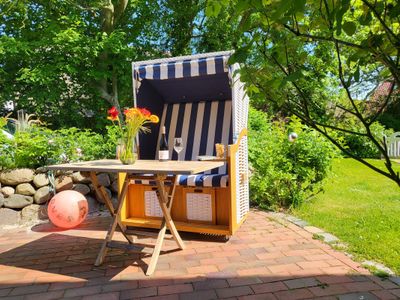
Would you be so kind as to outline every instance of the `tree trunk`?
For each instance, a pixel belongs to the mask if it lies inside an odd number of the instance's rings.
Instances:
[[[101,71],[106,72],[111,69],[112,70],[112,74],[111,78],[104,77],[97,82],[96,87],[99,93],[100,97],[107,101],[111,105],[116,107],[120,113],[121,118],[121,111],[118,96],[118,77],[116,72],[112,63],[106,63],[109,59],[109,54],[106,50],[99,54],[99,60],[98,69]],[[123,15],[125,11],[129,0],[120,0],[114,5],[111,0],[107,0],[101,10],[101,32],[110,35],[115,29],[116,25],[120,19]]]

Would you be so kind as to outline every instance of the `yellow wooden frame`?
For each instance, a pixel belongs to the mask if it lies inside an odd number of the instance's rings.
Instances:
[[[237,208],[236,185],[244,183],[248,178],[243,174],[237,174],[236,165],[236,155],[239,150],[240,144],[244,139],[242,138],[247,135],[247,129],[243,129],[239,134],[237,142],[229,146],[226,161],[228,165],[229,185],[227,188],[213,188],[205,187],[200,189],[214,189],[214,201],[213,224],[189,220],[185,219],[186,208],[181,205],[186,205],[184,190],[194,188],[196,187],[186,187],[178,186],[176,187],[174,203],[171,209],[171,214],[174,220],[175,225],[178,230],[206,234],[225,235],[229,236],[234,234],[247,217],[247,213],[238,224],[236,217],[237,215]],[[144,193],[141,197],[140,193],[148,189],[145,185],[137,184],[131,184],[129,189],[121,211],[121,221],[124,226],[151,228],[159,228],[161,222],[159,218],[155,217],[147,217],[143,214],[133,214],[130,210],[130,201],[135,201],[135,198],[144,198]],[[119,176],[120,188],[126,175],[120,172]],[[136,204],[132,207],[138,207]]]

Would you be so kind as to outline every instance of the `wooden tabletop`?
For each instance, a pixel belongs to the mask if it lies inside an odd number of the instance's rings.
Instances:
[[[48,170],[60,170],[83,171],[106,172],[112,172],[117,173],[119,172],[135,174],[144,174],[148,173],[155,174],[177,174],[190,175],[204,172],[221,166],[225,163],[218,161],[171,161],[161,162],[157,160],[137,160],[133,165],[124,165],[118,160],[106,159],[108,160],[99,160],[80,162],[55,165],[48,166]]]

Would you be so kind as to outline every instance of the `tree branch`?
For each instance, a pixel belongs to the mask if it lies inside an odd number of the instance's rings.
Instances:
[[[372,11],[375,16],[379,21],[385,30],[388,34],[390,36],[394,37],[397,42],[395,43],[391,43],[396,46],[395,47],[399,48],[398,44],[400,41],[400,39],[387,25],[376,10],[374,6],[366,0],[362,0],[363,3]]]
[[[296,36],[303,37],[314,40],[328,41],[331,42],[337,42],[340,44],[342,44],[350,47],[359,49],[363,50],[367,50],[369,48],[366,48],[360,45],[345,41],[338,39],[332,36],[333,37],[326,37],[313,35],[305,33],[301,33],[301,32],[292,28],[286,24],[283,24],[284,27],[292,33],[296,35]]]
[[[319,132],[323,135],[340,150],[347,155],[363,164],[382,175],[396,182],[399,187],[400,185],[400,180],[398,174],[396,174],[393,170],[392,171],[390,159],[389,164],[385,163],[386,166],[389,172],[386,172],[377,167],[373,165],[367,161],[355,155],[351,152],[349,151],[345,148],[333,138],[324,130],[323,130],[311,122],[309,122],[310,120],[303,117],[300,114],[293,112],[300,119],[306,124]]]

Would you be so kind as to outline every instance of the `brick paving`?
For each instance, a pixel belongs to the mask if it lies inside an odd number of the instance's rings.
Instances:
[[[0,230],[0,299],[58,299],[62,298],[75,299],[191,299],[279,299],[400,299],[400,286],[389,280],[383,280],[374,276],[344,254],[334,250],[320,241],[312,239],[312,234],[293,224],[274,221],[268,213],[253,210],[236,235],[227,242],[218,237],[181,233],[188,249],[177,251],[173,241],[166,241],[155,274],[149,278],[144,275],[150,256],[115,250],[109,251],[105,263],[98,268],[93,265],[110,220],[106,217],[91,218],[78,228],[66,231],[57,230],[49,224],[38,225],[32,228],[22,228],[6,230]],[[137,239],[138,244],[153,241],[147,239]],[[115,239],[123,241],[122,235],[118,232]]]

